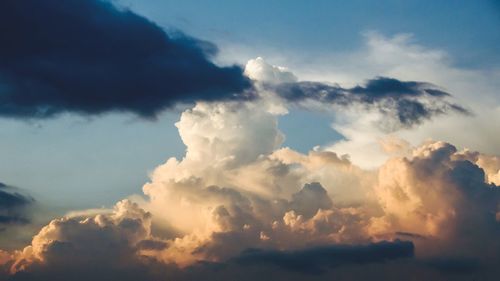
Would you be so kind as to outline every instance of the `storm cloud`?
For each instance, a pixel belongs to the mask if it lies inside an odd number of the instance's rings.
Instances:
[[[271,100],[275,108],[282,108],[276,112],[282,114],[287,112],[284,108],[294,105],[312,111],[332,112],[336,114],[342,114],[354,109],[355,114],[354,118],[358,120],[361,115],[365,116],[375,114],[379,116],[374,125],[385,131],[395,131],[416,126],[439,115],[454,113],[465,115],[472,115],[471,111],[454,101],[452,95],[445,90],[431,83],[418,81],[405,81],[389,77],[377,76],[353,87],[347,87],[335,83],[301,80],[286,67],[268,64],[261,56],[248,61],[245,68],[245,74],[255,82],[255,87],[260,90],[261,95]]]
[[[266,250],[250,249],[244,252],[239,257],[235,258],[235,262],[245,265],[260,264],[272,264],[287,270],[308,274],[320,274],[324,272],[324,267],[328,267],[332,268],[344,265],[353,264],[379,263],[394,259],[403,258],[411,258],[414,254],[414,246],[412,242],[397,240],[393,242],[382,241],[382,242],[365,245],[337,245],[309,248],[301,250],[291,251]]]
[[[367,81],[363,86],[359,85],[351,88],[345,88],[338,85],[332,85],[320,82],[303,81],[282,83],[275,85],[270,85],[264,86],[268,89],[274,91],[281,97],[290,102],[298,103],[309,100],[316,101],[325,104],[335,105],[345,107],[357,104],[377,108],[385,115],[394,115],[395,119],[404,127],[410,127],[432,118],[437,115],[451,112],[455,112],[463,114],[470,114],[468,110],[461,106],[448,101],[451,96],[450,94],[429,83],[413,81],[401,81],[397,79],[385,77],[377,77]]]
[[[190,37],[178,32],[168,34],[156,24],[129,10],[116,7],[108,1],[94,0],[43,1],[29,0],[23,1],[8,0],[0,2],[0,36],[2,43],[0,47],[0,116],[14,118],[48,118],[67,111],[87,115],[116,111],[121,112],[131,112],[146,118],[153,118],[162,110],[178,103],[189,103],[200,100],[206,101],[240,99],[249,98],[250,81],[244,75],[240,66],[219,67],[209,60],[218,52],[213,44]]]

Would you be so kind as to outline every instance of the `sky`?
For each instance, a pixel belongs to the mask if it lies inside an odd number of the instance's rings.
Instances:
[[[500,4],[496,1],[216,1],[130,0],[6,1],[0,4],[0,34],[4,43],[0,50],[0,272],[0,280],[63,280],[78,273],[82,280],[199,280],[253,280],[271,274],[277,280],[367,280],[395,280],[411,271],[414,280],[493,280],[500,272],[493,266],[500,261],[500,148]],[[80,257],[68,262],[67,256]]]

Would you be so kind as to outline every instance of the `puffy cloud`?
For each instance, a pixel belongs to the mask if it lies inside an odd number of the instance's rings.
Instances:
[[[135,204],[128,201],[120,201],[115,207],[112,213],[85,217],[65,217],[51,221],[47,226],[43,227],[37,235],[33,237],[32,244],[18,254],[17,260],[12,267],[13,272],[25,269],[27,265],[34,262],[47,263],[53,263],[57,265],[85,263],[99,264],[103,262],[108,263],[120,262],[121,258],[125,259],[134,256],[135,246],[141,241],[149,238],[150,232],[150,215],[141,209]],[[64,258],[68,255],[74,255],[72,259]]]
[[[136,277],[142,273],[148,273],[146,264],[150,262],[139,253],[152,249],[151,224],[151,215],[141,209],[135,203],[125,200],[117,203],[112,212],[93,216],[75,217],[66,217],[54,220],[44,227],[40,231],[32,240],[31,245],[13,254],[13,259],[6,265],[10,265],[10,272],[15,274],[12,280],[31,280],[35,278],[39,280],[46,280],[63,279],[76,274],[75,280],[87,280],[92,276],[97,280],[109,280],[115,278],[122,277],[126,280],[132,280],[127,277],[127,272]]]
[[[221,262],[236,257],[247,248],[294,251],[313,246],[348,243],[353,244],[400,238],[412,240],[416,247],[416,259],[437,258],[453,248],[457,259],[463,256],[475,258],[486,255],[477,248],[479,241],[493,241],[493,237],[498,234],[498,223],[495,218],[499,203],[498,188],[488,183],[483,169],[475,164],[482,154],[460,151],[450,144],[442,142],[431,142],[411,150],[408,143],[396,138],[386,141],[386,147],[396,155],[379,169],[367,171],[353,165],[347,158],[330,151],[315,150],[306,155],[275,145],[266,146],[246,161],[234,162],[217,161],[212,154],[211,161],[198,161],[188,153],[182,161],[171,159],[152,173],[152,181],[143,187],[150,200],[143,205],[167,228],[177,228],[168,247],[157,255],[165,262],[175,262],[184,266],[194,265],[198,260]],[[237,112],[222,110],[217,112],[227,117],[222,118],[241,125],[231,127],[230,131],[254,131],[256,126],[245,122],[250,111],[260,120],[258,111],[267,112],[263,106],[247,112],[243,109]],[[187,151],[195,148],[227,157],[226,152],[235,155],[235,147],[251,150],[245,141],[236,142],[242,146],[235,146],[234,139],[228,138],[223,150],[209,149],[199,143],[209,144],[211,142],[193,142],[188,145]],[[217,128],[227,136],[231,136],[224,126],[203,125],[211,130],[208,134],[220,135]],[[276,126],[273,133],[268,133],[273,144],[278,132]],[[488,256],[493,259],[499,258],[490,250]],[[218,120],[199,114],[213,123]],[[430,268],[442,268],[423,261]],[[178,126],[181,132],[184,123],[180,122]],[[210,104],[210,108],[225,106]],[[268,120],[275,118],[271,113]],[[497,245],[489,245],[496,250]]]
[[[195,107],[182,113],[180,120],[176,125],[182,140],[187,147],[185,162],[199,162],[206,166],[205,162],[209,161],[216,167],[236,166],[254,161],[259,155],[268,154],[281,145],[284,139],[282,133],[278,131],[276,118],[271,114],[265,111],[256,109],[262,105],[249,103],[243,104],[238,103],[228,104],[216,103],[212,104],[198,103]]]
[[[477,258],[498,260],[498,252],[500,245],[494,237],[500,235],[500,225],[496,219],[500,205],[500,187],[488,183],[483,169],[471,161],[464,159],[464,152],[458,152],[453,145],[442,142],[432,142],[415,149],[412,156],[408,158],[393,158],[380,168],[378,184],[375,189],[385,214],[381,217],[372,218],[373,223],[369,228],[375,232],[388,232],[396,230],[430,238],[419,241],[423,255],[437,255],[444,252],[453,251],[455,257],[472,256]],[[436,243],[440,246],[439,250],[434,249]]]
[[[204,158],[188,152],[193,149],[212,152],[227,159],[227,152],[235,156],[235,147],[252,151],[245,141],[234,142],[232,138],[222,141],[221,150],[206,148],[207,142],[189,142],[186,156],[181,162],[171,159],[152,173],[152,182],[144,185],[144,191],[152,199],[144,205],[160,220],[164,219],[164,225],[175,226],[179,234],[165,258],[170,261],[189,256],[180,263],[189,264],[199,259],[220,261],[235,255],[248,247],[295,249],[308,245],[335,243],[356,243],[376,240],[387,235],[409,239],[417,239],[421,237],[436,237],[440,239],[462,236],[459,224],[469,225],[474,222],[458,211],[465,209],[478,210],[470,217],[483,218],[480,229],[495,223],[498,199],[495,187],[486,183],[482,169],[471,162],[457,159],[464,152],[457,152],[455,147],[446,143],[429,143],[409,152],[409,144],[397,139],[391,141],[404,153],[390,160],[378,170],[367,171],[352,165],[348,159],[329,151],[311,151],[307,156],[286,148],[277,149],[275,138],[279,134],[275,126],[274,133],[267,133],[273,145],[258,145],[261,150],[246,161],[234,162],[219,162],[213,155],[209,157],[210,161],[197,161]],[[221,110],[216,113],[226,116],[221,120],[231,120],[240,126],[230,126],[230,131],[254,131],[255,127],[246,122],[247,113],[244,109],[237,112]],[[211,130],[207,134],[230,136],[226,126],[203,125]],[[213,119],[200,113],[200,117],[213,123],[218,123],[219,118]],[[473,188],[481,195],[469,196],[468,190]],[[259,121],[259,110],[253,107],[252,111]],[[228,106],[210,104],[205,106],[216,108]],[[181,133],[185,123],[179,121],[178,126]],[[459,177],[460,173],[467,173],[463,179]]]
[[[468,160],[474,163],[483,169],[488,183],[492,183],[496,185],[500,185],[500,157],[491,155],[482,154],[478,152],[467,150],[460,153],[465,160]]]
[[[299,79],[295,75],[286,68],[285,67],[272,65],[268,63],[261,57],[257,57],[256,59],[252,59],[248,61],[245,67],[245,74],[250,78],[262,82],[279,84],[280,83],[290,83],[295,82]]]
[[[377,108],[377,104],[353,104],[348,108],[338,105],[333,108],[328,104],[329,113],[334,116],[332,123],[333,129],[344,136],[345,140],[332,143],[327,149],[340,154],[349,154],[352,162],[364,168],[376,168],[385,162],[388,156],[379,145],[380,140],[387,137],[388,132],[399,138],[404,139],[414,146],[426,141],[430,138],[449,142],[461,147],[473,148],[494,155],[500,154],[499,145],[499,121],[500,104],[498,103],[499,73],[496,69],[474,69],[457,66],[445,50],[428,47],[419,43],[411,34],[396,34],[392,36],[385,36],[376,32],[363,33],[364,44],[359,48],[346,53],[304,58],[299,53],[284,60],[300,81],[315,81],[304,83],[303,88],[311,88],[311,91],[302,91],[299,86],[302,82],[290,83],[288,88],[298,88],[298,97],[303,97],[304,92],[315,92],[314,89],[325,89],[323,96],[328,97],[338,97],[336,89],[348,90],[358,87],[369,89],[369,81],[377,81],[372,77],[389,77],[403,83],[414,81],[424,81],[421,86],[453,94],[452,96],[430,99],[438,101],[437,106],[430,104],[430,100],[417,98],[424,108],[433,108],[430,120],[422,115],[420,121],[409,128],[400,122],[397,112],[397,102],[385,104],[381,102],[382,112]],[[325,111],[325,106],[310,99],[301,100],[300,105],[318,111]],[[411,112],[425,112],[417,109],[421,106],[408,103],[408,115],[412,116]],[[441,114],[462,112],[459,108],[453,107],[458,104],[473,114]],[[339,84],[325,83],[320,81],[331,81]],[[316,95],[315,99],[321,99],[322,95]],[[465,134],[463,128],[469,128]],[[406,114],[401,114],[403,121]],[[412,96],[404,95],[404,99]]]
[[[201,41],[179,33],[169,35],[156,24],[129,10],[115,7],[112,3],[103,0],[39,1],[23,1],[7,0],[0,3],[0,23],[3,27],[2,32],[3,43],[0,49],[0,116],[16,118],[46,118],[65,112],[74,112],[82,114],[97,114],[113,111],[132,112],[143,117],[154,118],[161,110],[179,103],[191,103],[198,100],[212,101],[217,100],[246,99],[252,95],[245,90],[251,89],[251,83],[239,66],[219,67],[209,60],[216,52],[216,47],[210,43]]]
[[[275,275],[277,280],[287,280],[298,269],[304,273],[317,273],[318,280],[339,276],[347,280],[361,268],[381,279],[385,278],[389,269],[418,273],[431,280],[442,279],[443,274],[454,274],[453,265],[460,261],[473,260],[480,264],[481,272],[493,276],[499,245],[495,239],[500,233],[497,217],[500,200],[498,188],[486,177],[496,169],[494,157],[471,151],[458,151],[453,145],[443,142],[429,142],[411,149],[408,143],[395,139],[386,141],[390,151],[398,153],[378,169],[365,170],[353,165],[347,156],[319,149],[303,154],[281,146],[284,137],[277,127],[277,116],[269,112],[264,99],[257,102],[227,103],[202,103],[184,112],[176,126],[187,148],[184,159],[170,158],[151,173],[151,181],[143,186],[145,197],[132,197],[135,202],[121,201],[110,211],[103,210],[74,213],[70,216],[52,221],[40,231],[23,251],[5,254],[4,263],[16,273],[10,277],[14,280],[30,280],[69,275],[72,271],[96,280],[125,279],[144,275],[144,280],[178,280],[209,279],[230,280],[242,275],[246,278],[262,278],[262,272]],[[476,276],[479,267],[471,266],[467,276]],[[90,267],[99,268],[97,276],[82,269]],[[69,261],[68,256],[78,257]]]
[[[313,110],[334,110],[341,111],[354,106],[363,111],[377,111],[381,116],[371,124],[379,127],[385,131],[393,131],[414,126],[437,115],[453,112],[465,114],[470,114],[466,109],[459,105],[448,101],[451,95],[431,83],[411,81],[402,81],[394,78],[378,77],[366,81],[366,85],[347,88],[340,85],[309,81],[299,81],[297,77],[285,67],[272,65],[266,62],[262,57],[247,61],[245,69],[245,74],[255,81],[261,96],[273,102],[274,107],[285,107],[280,112],[287,112],[286,108],[288,103],[297,104]]]

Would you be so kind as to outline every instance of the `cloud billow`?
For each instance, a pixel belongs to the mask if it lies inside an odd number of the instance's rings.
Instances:
[[[303,280],[306,273],[308,280],[400,280],[410,275],[419,280],[456,280],[489,279],[498,276],[500,217],[500,191],[498,174],[500,163],[498,157],[467,150],[459,150],[449,143],[429,141],[400,156],[395,156],[376,169],[365,171],[332,151],[314,150],[307,154],[280,147],[283,139],[274,116],[257,103],[202,103],[184,112],[176,125],[187,148],[185,157],[181,160],[171,158],[150,173],[150,181],[143,186],[144,199],[119,201],[113,209],[97,213],[91,212],[54,219],[40,230],[26,247],[14,252],[0,252],[0,280],[70,280],[112,280],[261,280],[273,275],[273,280]]]
[[[2,42],[0,46],[0,116],[14,118],[48,118],[67,111],[87,115],[116,111],[134,113],[145,118],[153,118],[162,110],[178,103],[188,103],[199,100],[207,101],[249,98],[251,83],[239,66],[219,67],[209,60],[217,51],[215,45],[181,34],[169,35],[153,22],[126,9],[119,9],[109,2],[97,0],[39,1],[31,0],[21,1],[7,0],[0,2],[0,35]]]

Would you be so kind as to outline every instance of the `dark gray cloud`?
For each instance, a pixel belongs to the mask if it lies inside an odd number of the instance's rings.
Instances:
[[[0,272],[0,280],[17,281],[64,281],[68,280],[79,281],[113,281],[117,280],[124,281],[134,281],[138,280],[151,281],[162,281],[171,280],[171,274],[180,270],[174,266],[170,266],[146,259],[142,260],[136,259],[120,265],[107,263],[103,264],[96,263],[94,264],[67,264],[63,265],[57,264],[37,264],[28,270],[19,272],[14,275],[9,275],[4,272],[4,277]]]
[[[274,265],[287,270],[310,274],[319,274],[325,272],[325,268],[329,268],[352,264],[379,263],[394,259],[405,258],[411,258],[414,254],[414,246],[412,242],[398,240],[394,242],[382,242],[365,245],[339,245],[316,247],[301,250],[291,251],[265,250],[251,249],[244,252],[238,257],[233,260],[237,263],[247,265],[263,264],[270,265]]]
[[[114,111],[132,112],[147,118],[153,118],[162,110],[177,103],[192,102],[198,100],[211,101],[249,98],[250,81],[243,75],[240,66],[220,67],[209,60],[217,51],[213,44],[189,37],[180,33],[168,34],[153,22],[129,10],[116,8],[113,4],[103,0],[48,0],[44,1],[30,0],[5,0],[0,2],[0,103],[0,116],[16,118],[46,118],[65,112],[74,112],[82,114],[96,114]]]
[[[8,225],[25,224],[29,222],[29,218],[26,214],[26,208],[35,202],[31,197],[21,194],[18,189],[12,187],[0,182],[0,231]]]
[[[452,274],[467,274],[475,272],[481,269],[481,261],[476,258],[468,258],[446,257],[438,257],[429,259],[423,261],[424,264],[439,271]]]
[[[27,269],[10,276],[5,275],[8,280],[25,281],[58,280],[144,280],[150,281],[165,280],[245,280],[266,279],[269,274],[262,271],[254,271],[253,266],[261,265],[278,280],[289,280],[290,274],[294,275],[298,272],[308,274],[313,277],[323,272],[323,268],[330,269],[348,265],[362,266],[366,264],[388,262],[400,259],[413,257],[413,243],[404,241],[397,241],[393,242],[383,242],[366,245],[344,245],[317,247],[290,252],[283,252],[271,250],[247,250],[238,257],[221,263],[201,262],[186,268],[180,268],[173,264],[167,264],[159,263],[152,259],[138,257],[134,255],[109,256],[106,260],[98,257],[96,261],[87,258],[83,263],[79,257],[75,259],[67,259],[53,258],[52,253],[44,263],[37,263]],[[47,250],[54,254],[68,251],[74,251],[70,243],[55,243]],[[322,278],[319,280],[327,280],[331,275],[327,278]],[[299,276],[299,280],[303,279],[303,275]],[[118,245],[123,250],[123,249],[122,245]]]
[[[439,89],[435,86],[429,83],[412,81],[402,81],[392,78],[382,77],[378,77],[367,81],[364,86],[356,86],[352,88],[344,88],[337,85],[331,85],[319,82],[315,82],[303,81],[299,82],[283,83],[275,85],[265,85],[267,89],[275,91],[280,96],[288,101],[297,103],[308,100],[312,100],[327,104],[343,106],[349,106],[355,104],[365,105],[371,107],[376,107],[383,113],[388,115],[392,114],[403,127],[410,127],[436,115],[443,114],[449,112],[457,112],[463,114],[470,114],[467,110],[459,105],[449,102],[450,94]]]

